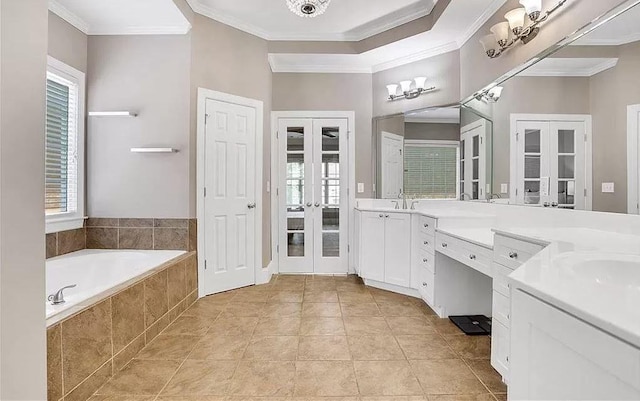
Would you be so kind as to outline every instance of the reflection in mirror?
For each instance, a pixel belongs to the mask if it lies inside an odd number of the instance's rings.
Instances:
[[[485,199],[491,178],[487,164],[488,146],[491,141],[491,124],[482,122],[483,118],[455,106],[423,109],[396,115],[374,119],[374,170],[376,178],[376,197],[386,199],[410,198],[415,199]],[[461,126],[461,118],[468,114],[473,115]]]
[[[495,96],[487,93],[464,104],[462,118],[464,126],[466,112],[493,122],[492,171],[492,191],[508,199],[510,203],[540,207],[638,213],[640,183],[638,166],[640,127],[640,16],[640,6],[635,6],[499,84],[503,91]],[[463,179],[466,193],[468,176],[466,171]]]

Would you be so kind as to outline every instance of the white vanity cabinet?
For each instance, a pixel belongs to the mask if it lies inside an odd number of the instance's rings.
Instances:
[[[512,333],[509,400],[640,400],[640,350],[558,308],[552,306],[520,290],[513,290],[512,295],[513,319],[511,327]]]
[[[360,274],[363,278],[410,289],[411,283],[411,264],[410,260],[411,250],[411,215],[407,213],[361,211],[360,216],[360,245],[359,254]]]

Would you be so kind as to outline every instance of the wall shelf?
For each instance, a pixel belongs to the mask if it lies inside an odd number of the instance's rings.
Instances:
[[[92,111],[87,114],[91,117],[137,117],[138,114],[134,112],[130,111]]]
[[[149,147],[146,147],[142,148],[132,148],[129,150],[133,153],[177,153],[179,149],[171,148]]]

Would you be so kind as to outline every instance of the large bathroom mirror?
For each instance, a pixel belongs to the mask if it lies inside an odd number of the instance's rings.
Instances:
[[[462,104],[463,124],[468,124],[465,114],[481,119],[492,125],[493,138],[491,187],[489,192],[518,205],[627,213],[639,213],[639,182],[640,88],[640,7],[629,2],[612,12],[610,19],[584,34],[577,34],[549,50],[544,58],[536,59],[493,83]]]
[[[408,111],[406,113],[376,118],[373,123],[374,141],[373,169],[376,178],[375,193],[377,198],[388,199],[396,199],[404,197],[414,199],[484,199],[491,194],[492,163],[491,138],[492,123],[474,110],[456,105]]]

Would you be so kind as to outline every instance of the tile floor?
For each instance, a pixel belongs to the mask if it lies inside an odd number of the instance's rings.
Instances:
[[[398,401],[485,401],[506,400],[506,387],[490,365],[490,337],[467,337],[446,319],[440,319],[420,300],[364,286],[358,277],[314,277],[277,275],[268,285],[249,287],[201,299],[144,349],[93,396],[90,401],[231,401],[235,400]]]

